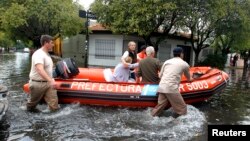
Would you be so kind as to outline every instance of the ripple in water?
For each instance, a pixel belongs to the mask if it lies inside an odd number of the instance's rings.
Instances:
[[[86,109],[85,114],[88,118],[82,120],[76,128],[79,129],[73,134],[65,135],[58,140],[65,139],[82,139],[105,140],[109,140],[114,141],[127,139],[132,140],[186,140],[190,139],[203,131],[203,126],[206,121],[204,116],[202,112],[192,106],[188,106],[188,114],[184,116],[181,116],[176,119],[170,116],[155,117],[153,118],[150,114],[150,109],[136,111],[138,110],[119,109],[115,111],[115,109],[111,109],[107,111],[103,112],[103,108],[91,109]],[[166,115],[173,113],[170,109],[163,114]],[[74,132],[74,129],[71,129],[70,132]]]
[[[11,138],[23,140],[31,139],[38,140],[53,140],[57,141],[66,140],[106,140],[110,141],[129,140],[149,140],[147,141],[155,140],[184,141],[189,140],[198,135],[202,134],[204,131],[204,124],[206,124],[206,119],[203,113],[191,105],[188,105],[188,114],[184,116],[181,116],[175,119],[171,115],[173,111],[171,109],[164,112],[164,114],[160,117],[153,117],[149,114],[151,109],[126,109],[103,107],[82,106],[76,105],[68,105],[64,107],[59,111],[54,113],[42,113],[30,115],[29,119],[31,125],[27,128],[17,131],[12,134]]]

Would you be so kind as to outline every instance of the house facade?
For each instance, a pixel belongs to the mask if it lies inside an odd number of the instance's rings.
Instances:
[[[130,35],[112,34],[112,32],[106,29],[99,24],[90,27],[92,33],[89,34],[88,62],[88,66],[93,67],[113,67],[119,63],[122,55],[127,50],[127,46],[130,41],[132,41],[136,42],[137,46],[137,47],[136,51],[139,52],[142,45],[145,44],[143,38],[134,35]],[[193,64],[193,52],[191,46],[191,45],[188,41],[188,36],[184,34],[180,34],[178,35],[173,35],[169,38],[161,42],[158,47],[157,55],[156,55],[159,60],[163,62],[168,59],[172,58],[173,57],[172,50],[176,47],[181,47],[184,49],[185,55],[184,54],[185,58],[183,59],[191,65]],[[156,39],[156,37],[153,37],[152,40]]]
[[[140,37],[134,35],[130,35],[112,34],[113,33],[98,24],[90,27],[91,31],[88,42],[84,41],[85,35],[78,35],[69,39],[63,41],[62,54],[62,58],[69,57],[74,58],[78,62],[79,66],[84,67],[84,61],[86,61],[88,67],[110,67],[110,68],[114,67],[121,61],[121,57],[127,49],[128,41],[132,41],[136,42],[137,46],[136,52],[139,52],[141,45],[145,44],[144,40]],[[182,47],[185,53],[184,56],[184,60],[192,66],[194,63],[194,53],[192,49],[191,45],[188,41],[189,36],[188,38],[187,34],[172,35],[167,39],[161,42],[158,47],[157,55],[156,55],[159,60],[163,62],[168,59],[172,58],[173,56],[172,52],[175,47]],[[153,37],[152,40],[156,39],[156,37]],[[87,48],[85,47],[87,42]]]

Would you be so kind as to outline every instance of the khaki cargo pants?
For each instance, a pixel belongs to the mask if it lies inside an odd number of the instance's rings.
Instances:
[[[53,88],[52,88],[48,82],[38,82],[29,80],[30,97],[27,103],[27,109],[31,109],[36,108],[37,104],[44,98],[45,101],[48,105],[49,109],[53,111],[59,109],[58,102],[57,91]]]
[[[153,116],[157,116],[162,113],[162,112],[166,107],[170,103],[172,107],[176,114],[181,115],[183,115],[187,113],[187,107],[185,102],[181,94],[179,93],[173,93],[175,94],[171,93],[172,94],[168,93],[169,94],[165,93],[159,93],[158,99],[158,103],[155,108],[151,111],[151,115]]]

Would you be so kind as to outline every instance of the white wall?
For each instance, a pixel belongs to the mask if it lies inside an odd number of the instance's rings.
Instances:
[[[127,50],[127,45],[129,41],[134,41],[138,44],[140,42],[145,42],[142,38],[134,36],[124,35],[101,34],[100,34],[90,34],[89,37],[88,59],[88,66],[91,67],[97,66],[98,67],[113,67],[117,65],[120,61],[120,59],[124,51]],[[63,48],[62,46],[63,57],[70,57],[75,59],[80,67],[84,66],[85,56],[85,51],[84,49],[86,45],[85,44],[85,36],[83,35],[77,35],[79,36],[70,37],[72,38],[63,41]],[[115,40],[115,59],[97,59],[95,56],[95,41],[96,39],[109,40]],[[173,57],[173,49],[179,45],[189,46],[191,47],[191,44],[182,40],[168,39],[159,44],[158,53],[157,55],[162,62]],[[194,53],[191,48],[191,64],[192,66],[193,64]]]
[[[93,34],[89,36],[89,48],[88,65],[94,67],[94,66],[101,67],[115,67],[120,61],[120,59],[123,53],[127,48],[127,43],[130,41],[135,41],[138,45],[138,42],[142,42],[143,40],[144,39],[133,36],[119,35],[99,34]],[[106,40],[104,39],[111,40],[115,40],[115,55],[116,55],[115,59],[112,60],[108,59],[96,59],[95,56],[95,40],[97,39],[101,39]],[[189,46],[191,47],[190,43],[186,42],[182,40],[166,39],[166,40],[162,42],[159,46],[159,48],[157,56],[162,56],[159,58],[164,58],[160,61],[164,62],[167,59],[169,59],[173,57],[173,49],[178,45]],[[193,63],[193,54],[192,48],[191,51],[191,66]],[[166,47],[171,47],[170,49]]]

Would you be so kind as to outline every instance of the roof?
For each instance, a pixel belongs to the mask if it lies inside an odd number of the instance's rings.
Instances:
[[[98,24],[97,22],[97,24],[90,26],[89,27],[90,30],[95,31],[109,31],[109,29],[108,29],[101,24]]]
[[[96,24],[89,26],[89,29],[94,33],[107,33],[112,34],[112,31],[106,28],[106,27],[99,23],[96,23]],[[191,35],[191,34],[183,32],[175,32],[170,34],[169,33],[169,37],[176,39],[183,39],[181,40],[185,39],[183,40],[187,39],[190,39]],[[158,35],[156,34],[161,34],[160,32],[158,33],[155,34]]]

